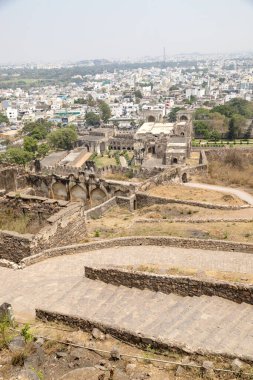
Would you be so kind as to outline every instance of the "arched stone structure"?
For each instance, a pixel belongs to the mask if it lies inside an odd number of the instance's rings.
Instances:
[[[66,186],[62,183],[58,182],[55,182],[52,186],[53,198],[55,199],[64,200],[68,200],[68,194]]]
[[[87,199],[87,193],[85,189],[79,185],[76,185],[72,187],[70,191],[70,200],[74,202],[83,201],[84,203]]]
[[[92,190],[90,194],[90,197],[92,204],[97,204],[101,203],[105,201],[107,197],[106,193],[100,188],[96,188]]]
[[[182,176],[182,181],[183,183],[187,183],[188,182],[188,178],[187,173],[183,173]]]
[[[151,115],[149,116],[148,117],[148,122],[155,122],[156,120],[157,119],[153,116]]]

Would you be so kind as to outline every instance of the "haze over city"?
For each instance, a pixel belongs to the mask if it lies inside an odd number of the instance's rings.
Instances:
[[[252,32],[253,0],[181,0],[177,1],[167,0],[130,0],[126,1],[112,0],[103,1],[99,0],[90,1],[86,0],[63,1],[57,0],[0,0],[1,63],[69,61],[98,58],[115,59],[131,59],[147,56],[161,56],[165,46],[167,56],[175,54],[196,52],[203,53],[223,53],[252,51]]]

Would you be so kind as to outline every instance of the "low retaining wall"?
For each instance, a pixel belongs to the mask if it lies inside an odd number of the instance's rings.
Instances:
[[[59,313],[40,309],[36,309],[36,318],[46,322],[53,322],[64,323],[64,324],[90,333],[95,328],[120,340],[133,344],[142,348],[152,347],[153,348],[160,351],[171,351],[181,353],[193,354],[208,355],[212,355],[217,356],[217,351],[206,350],[202,348],[195,350],[193,350],[187,345],[177,342],[162,341],[161,339],[150,336],[144,336],[141,334],[133,331],[118,327],[113,327],[105,323],[101,323],[95,320],[83,319],[73,315],[66,315]],[[218,354],[233,359],[238,358],[244,361],[252,362],[252,356],[236,355],[230,355],[223,351]]]
[[[179,200],[171,198],[158,197],[145,194],[145,193],[138,192],[136,195],[137,205],[137,209],[158,204],[170,204],[172,203],[185,205],[194,206],[211,209],[230,210],[238,210],[247,208],[251,208],[250,207],[249,205],[237,206],[231,206],[215,204],[205,203],[207,202],[201,202],[186,200]]]
[[[55,312],[40,309],[36,309],[36,318],[37,318],[43,321],[51,321],[65,324],[74,328],[77,328],[87,332],[92,332],[93,328],[98,328],[99,330],[123,341],[132,343],[141,347],[146,348],[147,346],[151,346],[154,348],[162,350],[168,350],[178,352],[183,352],[194,353],[185,347],[179,345],[167,344],[159,340],[154,340],[154,338],[141,336],[141,333],[137,334],[134,332],[123,329],[125,328],[115,327],[115,328],[107,324],[100,323],[98,322],[80,318],[73,315],[66,315]]]
[[[27,234],[20,234],[15,232],[5,231],[0,231],[0,259],[11,261],[15,263],[19,262],[24,258],[31,255],[33,253],[32,248],[32,243],[35,235]]]
[[[111,268],[99,268],[85,267],[85,277],[94,280],[99,280],[114,285],[118,286],[122,285],[130,288],[135,287],[141,289],[148,289],[155,292],[162,292],[166,294],[175,293],[181,296],[200,296],[204,295],[221,297],[232,301],[238,303],[244,302],[249,304],[253,304],[253,285],[248,285],[231,283],[224,281],[215,281],[196,279],[192,277],[184,276],[176,276],[153,274],[150,273],[122,270]]]
[[[133,222],[138,224],[145,223],[155,224],[164,223],[197,223],[195,224],[204,223],[217,223],[223,222],[228,223],[232,222],[239,223],[252,223],[253,219],[252,218],[246,219],[248,218],[240,218],[234,219],[236,218],[224,219],[219,218],[199,219],[193,219],[187,218],[183,219],[183,218],[163,219],[151,219],[153,218],[147,219],[138,219]]]
[[[43,221],[43,227],[35,234],[22,234],[10,231],[0,231],[0,259],[3,259],[13,263],[19,264],[23,258],[30,257],[43,250],[61,245],[74,244],[80,241],[82,237],[86,235],[86,222],[82,212],[82,205],[78,203],[72,203],[74,204],[69,204],[62,208],[59,211]],[[44,199],[36,199],[36,201],[42,202],[43,209],[47,206],[45,213],[50,215],[50,213],[46,211],[53,207],[59,210],[58,203],[53,201],[48,204],[43,203]],[[35,209],[30,212],[36,214],[37,209],[40,205],[36,204],[34,208]],[[0,266],[6,266],[5,263],[0,261]],[[33,223],[38,223],[35,218]]]
[[[117,205],[117,201],[115,196],[107,201],[85,212],[84,215],[85,219],[87,220],[100,218],[102,215],[113,207]]]
[[[68,255],[83,252],[87,252],[95,250],[117,247],[136,246],[142,245],[147,246],[170,246],[189,249],[198,249],[220,251],[234,251],[252,253],[253,255],[253,244],[245,243],[240,243],[228,241],[200,239],[191,239],[163,236],[152,237],[151,235],[146,237],[134,237],[118,238],[107,240],[103,240],[90,243],[65,246],[42,251],[40,253],[22,260],[20,264],[26,265],[30,265],[48,258],[64,255]]]

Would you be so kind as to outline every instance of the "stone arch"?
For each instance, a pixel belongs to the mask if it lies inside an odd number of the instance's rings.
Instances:
[[[183,115],[180,117],[180,121],[188,121],[188,117],[185,115]]]
[[[128,194],[128,191],[117,190],[114,192],[114,196],[125,196],[125,198]]]
[[[75,202],[80,201],[81,201],[85,202],[87,198],[87,193],[80,185],[76,185],[72,187],[70,191],[70,197],[71,201]]]
[[[150,115],[148,118],[148,122],[155,122],[156,120],[154,116]]]
[[[172,162],[173,164],[177,164],[178,162],[178,160],[175,156],[173,159],[172,157]]]
[[[66,187],[63,183],[59,182],[55,182],[52,186],[53,198],[55,199],[64,200],[68,200],[68,195]]]
[[[90,192],[90,198],[93,204],[97,204],[101,203],[105,201],[107,196],[106,195],[105,191],[104,191],[100,188],[96,188]]]
[[[182,181],[183,183],[187,183],[188,182],[188,178],[187,173],[183,173],[182,177]]]

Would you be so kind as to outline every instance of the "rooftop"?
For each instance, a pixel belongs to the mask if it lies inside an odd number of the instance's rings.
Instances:
[[[170,135],[173,129],[174,125],[174,123],[162,123],[148,122],[146,123],[145,123],[138,129],[136,133],[137,135],[141,134],[145,134],[150,133],[154,135],[158,135],[163,133],[169,135]]]

